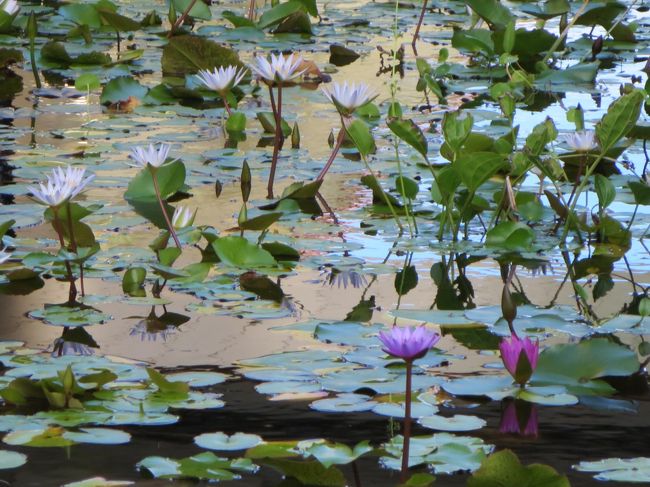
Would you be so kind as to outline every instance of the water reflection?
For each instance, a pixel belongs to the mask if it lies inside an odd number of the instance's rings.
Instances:
[[[65,327],[62,332],[61,336],[53,341],[51,353],[52,357],[59,357],[67,355],[76,355],[87,356],[94,355],[95,351],[99,346],[87,330],[81,327],[71,328]]]
[[[159,315],[156,312],[156,306],[154,305],[147,316],[137,317],[130,318],[141,318],[130,331],[130,336],[139,337],[141,341],[147,341],[154,342],[158,340],[167,341],[170,335],[174,334],[181,325],[189,321],[191,317],[173,312],[168,312],[165,306],[161,306],[164,312]]]
[[[506,434],[512,434],[521,436],[538,437],[538,419],[537,406],[526,401],[509,399],[501,401],[501,415],[499,427],[500,432]]]

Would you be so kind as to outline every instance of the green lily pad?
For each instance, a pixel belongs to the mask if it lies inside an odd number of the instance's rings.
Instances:
[[[68,431],[62,434],[63,438],[70,440],[76,443],[84,443],[109,445],[124,444],[129,442],[132,436],[128,433],[117,430],[105,428],[82,428],[76,432]]]
[[[369,398],[371,397],[360,394],[348,393],[343,393],[331,398],[320,399],[311,403],[310,407],[318,411],[327,412],[361,412],[371,410],[377,403]]]
[[[27,462],[27,456],[21,453],[5,450],[0,450],[0,469],[10,469],[19,467],[23,465]]]
[[[262,438],[254,434],[236,433],[230,436],[221,432],[215,433],[206,433],[199,435],[194,438],[194,442],[200,447],[213,450],[226,451],[230,451],[245,450],[254,447],[262,442]]]
[[[443,431],[468,431],[480,429],[487,425],[486,421],[476,416],[464,415],[456,415],[448,417],[437,415],[421,417],[417,420],[419,424],[427,428]]]
[[[271,254],[267,251],[253,244],[243,237],[230,236],[232,237],[222,237],[217,239],[212,242],[212,246],[222,262],[235,267],[255,269],[261,267],[272,267],[278,264]]]
[[[540,355],[538,365],[531,379],[535,384],[546,385],[563,385],[569,393],[577,394],[610,395],[616,391],[608,384],[598,378],[610,376],[626,376],[637,372],[639,368],[639,362],[635,352],[629,348],[604,338],[595,338],[572,344],[563,344],[555,345],[544,350]]]
[[[532,464],[528,466],[523,466],[515,454],[509,450],[503,450],[490,456],[481,464],[481,468],[470,477],[467,484],[468,487],[497,487],[505,485],[512,485],[536,487],[569,487],[570,484],[566,476],[562,476],[550,466],[538,464]]]
[[[181,372],[168,374],[165,376],[168,381],[173,382],[185,382],[191,387],[207,387],[225,382],[229,377],[228,375],[215,372],[195,371],[193,372]]]
[[[644,457],[638,457],[629,459],[615,458],[609,458],[596,461],[583,461],[578,464],[573,466],[574,469],[583,472],[597,473],[594,478],[601,481],[612,481],[645,483],[650,482],[650,458]]]
[[[326,469],[333,465],[341,465],[348,464],[355,461],[365,454],[373,450],[368,441],[363,441],[359,443],[352,448],[344,444],[337,443],[331,444],[324,441],[318,441],[306,448],[302,449],[305,454],[314,456]],[[302,446],[299,443],[299,448]]]
[[[93,477],[87,479],[75,482],[67,483],[62,487],[118,487],[132,485],[135,483],[131,481],[112,480],[108,480],[102,477]]]

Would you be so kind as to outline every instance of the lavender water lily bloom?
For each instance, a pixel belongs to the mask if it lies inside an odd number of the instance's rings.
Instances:
[[[500,342],[499,346],[502,360],[506,368],[518,384],[523,385],[529,380],[537,365],[539,354],[539,341],[533,342],[527,337],[521,339],[514,334],[509,340],[505,338]]]
[[[197,75],[197,78],[208,88],[222,94],[237,85],[242,80],[246,73],[246,70],[232,65],[216,68],[212,71],[206,70],[200,70]]]
[[[586,153],[596,149],[599,146],[595,135],[595,131],[591,130],[584,130],[582,131],[577,131],[571,134],[565,134],[565,140],[567,144],[573,151]]]
[[[379,332],[379,338],[384,346],[382,350],[390,355],[400,358],[406,361],[411,361],[423,357],[428,351],[432,347],[439,341],[440,337],[437,333],[431,331],[424,326],[414,327],[401,327],[393,326],[389,332]]]
[[[7,261],[11,257],[11,253],[1,250],[0,251],[0,264],[1,264]]]
[[[189,207],[185,207],[180,204],[175,210],[172,219],[172,224],[175,229],[178,230],[191,226],[193,223],[197,212],[197,208],[192,211]]]
[[[324,94],[337,108],[344,116],[349,116],[358,108],[365,105],[378,96],[364,83],[355,84],[354,82],[349,85],[346,81],[342,84],[338,83],[334,83],[330,90],[322,89]]]
[[[306,69],[300,69],[303,61],[301,56],[292,54],[286,57],[281,54],[277,55],[271,54],[270,61],[265,57],[259,55],[255,57],[254,63],[250,65],[251,70],[259,77],[269,83],[282,83],[298,77],[304,73]]]
[[[57,207],[73,198],[83,191],[94,178],[93,174],[86,176],[85,168],[73,168],[69,165],[65,170],[61,168],[55,168],[51,175],[47,176],[46,183],[39,183],[38,186],[28,186],[27,189],[38,202],[45,205],[53,207]]]
[[[20,8],[16,0],[4,0],[6,1],[0,3],[0,7],[9,15],[13,15],[17,14]]]
[[[157,149],[152,143],[147,147],[138,146],[131,149],[129,157],[135,162],[132,164],[126,163],[133,167],[145,168],[149,165],[153,168],[158,168],[164,164],[168,157],[171,147],[170,145],[161,143]]]

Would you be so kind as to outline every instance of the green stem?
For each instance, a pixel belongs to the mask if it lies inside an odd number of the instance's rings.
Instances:
[[[583,178],[576,191],[573,199],[570,203],[570,205],[562,236],[560,242],[564,244],[568,235],[570,223],[573,219],[576,206],[580,195],[588,183],[591,176],[607,151],[603,150],[599,156],[595,160],[585,173]]]
[[[591,0],[585,0],[572,19],[551,47],[541,62],[541,63],[546,64],[546,63],[554,53],[567,36],[570,29],[575,23],[582,14],[588,5]]]
[[[384,200],[388,207],[399,229],[400,235],[405,231],[398,216],[389,198],[382,189],[382,193],[384,197]],[[370,167],[365,155],[361,154],[362,161],[363,161],[366,168],[374,179],[379,183],[379,181]]]

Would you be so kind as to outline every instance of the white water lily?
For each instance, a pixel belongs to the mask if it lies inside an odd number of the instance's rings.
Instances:
[[[595,131],[591,130],[585,130],[581,131],[577,131],[571,134],[565,134],[565,140],[568,146],[575,152],[590,152],[598,147],[598,143],[595,135]]]
[[[194,221],[196,215],[197,209],[191,211],[189,207],[179,206],[175,210],[172,219],[172,224],[175,229],[178,230],[185,228],[192,225]]]
[[[234,87],[242,80],[246,73],[246,70],[232,65],[216,68],[212,71],[206,70],[200,70],[196,76],[206,87],[219,93],[222,93]]]
[[[132,148],[129,157],[136,163],[132,164],[126,163],[133,167],[139,167],[144,168],[149,165],[155,168],[158,168],[164,164],[168,157],[172,145],[162,143],[156,148],[152,143],[147,147],[139,146]]]
[[[86,169],[82,167],[72,167],[69,164],[65,170],[59,167],[54,169],[51,177],[54,183],[63,187],[68,187],[70,192],[70,198],[74,197],[84,190],[87,185],[96,177],[93,173],[85,177]]]
[[[272,53],[270,61],[265,57],[259,55],[255,57],[254,63],[250,65],[251,70],[261,78],[270,83],[276,82],[280,83],[291,80],[303,74],[306,70],[300,68],[303,61],[302,56],[292,54],[286,57],[281,54],[276,55]]]
[[[52,207],[56,207],[68,201],[83,191],[86,187],[95,177],[93,174],[85,177],[85,168],[73,168],[69,165],[66,170],[60,168],[56,168],[51,175],[47,176],[47,181],[36,186],[28,186],[27,188],[34,198],[41,203]]]
[[[12,255],[8,252],[1,250],[0,251],[0,264],[1,264],[7,261],[11,256]]]
[[[370,102],[378,95],[373,92],[367,84],[363,83],[353,83],[349,84],[345,82],[342,84],[338,83],[334,83],[329,91],[323,88],[322,90],[325,95],[337,108],[342,109],[348,114],[352,113],[358,108]]]
[[[17,14],[20,8],[16,0],[6,0],[0,4],[0,7],[9,15],[13,15]]]

